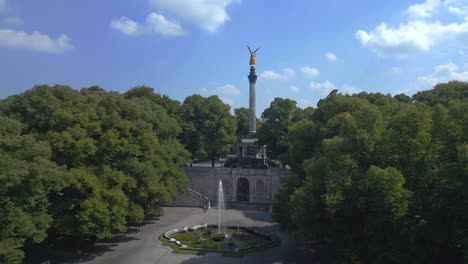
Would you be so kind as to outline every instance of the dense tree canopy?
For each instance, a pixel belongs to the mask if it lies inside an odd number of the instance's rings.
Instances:
[[[211,96],[206,98],[199,95],[193,95],[186,98],[181,107],[181,116],[183,132],[182,131],[181,140],[192,154],[194,159],[203,160],[209,158],[212,162],[213,167],[215,159],[226,156],[231,150],[233,145],[236,144],[236,119],[230,113],[230,106],[224,103],[216,96]]]
[[[301,120],[282,126],[283,138],[278,138],[284,147],[278,155],[282,161],[290,164],[295,171],[295,176],[283,180],[283,186],[274,203],[274,217],[284,226],[295,230],[304,243],[319,245],[321,254],[327,262],[336,263],[464,263],[468,258],[468,83],[451,82],[446,84],[439,84],[432,90],[418,93],[411,98],[405,95],[398,95],[393,98],[388,95],[363,93],[351,96],[333,93],[318,103],[318,107],[308,115],[303,115]]]
[[[9,117],[0,116],[0,245],[0,263],[12,263],[21,262],[24,255],[21,248],[27,239],[37,243],[43,241],[47,235],[48,228],[52,226],[52,218],[48,211],[50,204],[47,194],[60,192],[68,183],[70,176],[64,168],[60,168],[54,163],[50,161],[51,155],[51,149],[47,141],[37,140],[31,135],[20,135],[24,128],[23,124]]]
[[[161,205],[167,203],[189,184],[183,170],[183,165],[189,158],[189,154],[177,138],[182,130],[176,118],[179,106],[177,102],[154,93],[151,88],[137,87],[122,95],[115,92],[107,92],[96,86],[77,91],[65,86],[50,86],[40,85],[20,95],[12,96],[0,102],[0,212],[0,263],[20,263],[23,256],[21,248],[26,241],[40,243],[49,234],[54,234],[90,238],[102,238],[126,230],[128,222],[141,222],[145,212],[158,210]]]
[[[238,140],[247,137],[249,130],[249,111],[246,107],[242,107],[240,108],[234,109],[235,119],[236,117],[237,126],[236,135]]]
[[[258,129],[257,136],[258,136],[260,145],[267,145],[267,156],[270,158],[275,159],[288,148],[281,142],[287,133],[290,125],[300,119],[302,115],[302,109],[298,108],[294,100],[279,98],[277,97],[271,102],[270,107],[266,108],[262,114],[261,118],[262,122],[262,126]]]
[[[305,245],[315,245],[326,262],[334,263],[461,263],[468,261],[468,84],[456,81],[437,85],[431,90],[417,93],[411,97],[403,94],[392,96],[375,93],[362,93],[350,96],[333,91],[314,108],[300,109],[293,100],[276,98],[262,115],[262,125],[257,128],[260,144],[267,144],[268,156],[291,166],[295,174],[285,179],[273,205],[274,218],[287,228],[294,230]],[[238,139],[248,134],[248,111],[244,108],[235,109],[232,116],[229,107],[217,97],[188,96],[182,103],[156,93],[151,87],[139,86],[124,93],[108,92],[97,86],[75,90],[65,86],[39,85],[24,93],[0,100],[0,263],[22,263],[25,245],[37,244],[52,236],[97,239],[126,230],[128,223],[140,223],[147,212],[157,211],[188,186],[182,165],[191,159],[214,159],[229,154]]]
[[[468,90],[466,87],[466,83],[458,81],[452,81],[448,83],[440,83],[435,86],[432,90],[426,91],[422,91],[417,93],[413,96],[413,100],[424,103],[430,106],[434,106],[438,104],[441,104],[448,107],[449,102],[452,101],[465,100],[468,96]]]
[[[238,141],[248,136],[249,128],[249,109],[248,109],[244,107],[242,107],[234,109],[234,113],[237,123],[237,129],[236,134]],[[262,123],[260,119],[256,118],[256,130],[258,131],[262,125]]]

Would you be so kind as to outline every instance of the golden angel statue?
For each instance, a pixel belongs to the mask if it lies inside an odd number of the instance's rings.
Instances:
[[[249,65],[256,65],[256,57],[255,59],[256,53],[259,49],[258,47],[255,51],[252,51],[248,45],[247,44],[248,49],[250,53],[250,61]]]

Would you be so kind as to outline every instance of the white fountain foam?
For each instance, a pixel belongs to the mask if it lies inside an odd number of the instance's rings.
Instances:
[[[218,226],[218,234],[221,234],[222,218],[222,211],[225,207],[224,200],[224,196],[222,182],[220,179],[218,187]]]

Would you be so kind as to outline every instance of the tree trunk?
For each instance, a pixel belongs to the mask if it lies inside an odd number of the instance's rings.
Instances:
[[[216,156],[212,155],[212,167],[215,167],[215,157]]]

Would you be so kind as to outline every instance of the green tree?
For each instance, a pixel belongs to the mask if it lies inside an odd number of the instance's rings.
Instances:
[[[0,263],[21,263],[24,256],[22,248],[26,242],[35,243],[40,243],[46,238],[48,230],[52,223],[52,218],[49,212],[50,203],[47,195],[60,191],[67,184],[68,178],[65,170],[50,162],[51,150],[47,142],[35,140],[31,135],[21,135],[24,126],[17,121],[0,115],[0,236]]]
[[[182,166],[189,158],[189,154],[177,139],[181,130],[178,119],[178,103],[154,93],[151,88],[140,87],[130,90],[125,96],[115,92],[108,92],[96,86],[77,91],[65,86],[58,85],[54,86],[40,85],[24,93],[0,101],[0,169],[0,208],[2,212],[0,216],[0,262],[20,262],[23,256],[22,248],[24,244],[39,243],[49,234],[95,239],[103,238],[126,230],[128,222],[141,222],[145,213],[160,210],[160,206],[169,202],[189,185]]]
[[[259,145],[267,145],[267,155],[269,158],[276,159],[279,155],[287,150],[287,146],[281,143],[281,142],[287,134],[290,126],[295,122],[302,118],[302,110],[296,106],[296,102],[290,99],[276,98],[271,102],[270,107],[266,108],[262,114],[261,118],[262,122],[262,126],[258,130]]]
[[[319,101],[317,109],[302,112],[302,119],[287,126],[287,132],[279,142],[286,147],[280,151],[279,158],[290,164],[296,175],[282,182],[282,187],[273,204],[273,217],[285,227],[296,230],[297,237],[308,246],[313,242],[320,247],[319,253],[328,261],[335,263],[459,263],[467,260],[468,236],[466,205],[468,201],[466,145],[468,129],[468,103],[466,89],[467,83],[451,82],[447,84],[439,84],[432,90],[418,93],[411,98],[403,94],[393,97],[387,95],[363,93],[351,96],[332,93],[326,98]]]
[[[215,159],[227,155],[236,141],[236,118],[230,114],[230,106],[224,103],[216,96],[212,96],[205,98],[198,95],[193,95],[186,98],[181,107],[181,116],[184,123],[182,126],[183,132],[181,136],[182,142],[184,142],[186,147],[192,154],[194,158],[202,160],[208,158],[212,161],[212,166],[214,166]]]
[[[171,117],[178,117],[179,110],[180,106],[180,102],[176,100],[173,100],[166,95],[162,95],[155,93],[153,88],[145,86],[137,86],[124,93],[124,96],[128,99],[140,97],[143,97],[148,99],[154,103],[159,105],[163,107]]]
[[[464,100],[468,95],[468,83],[464,82],[456,81],[452,81],[447,83],[440,83],[436,85],[433,89],[419,92],[413,95],[413,99],[418,102],[422,102],[430,106],[434,106],[438,104],[443,104],[441,105],[448,106],[448,101],[459,100]]]
[[[237,123],[237,129],[236,133],[238,141],[248,136],[249,128],[249,110],[246,108],[242,107],[240,108],[234,109],[234,112]],[[256,129],[257,131],[261,128],[262,123],[260,119],[256,118]]]
[[[236,130],[237,139],[239,140],[243,138],[247,137],[249,130],[249,110],[246,108],[242,107],[240,108],[234,109],[235,116],[237,123],[237,132]]]

